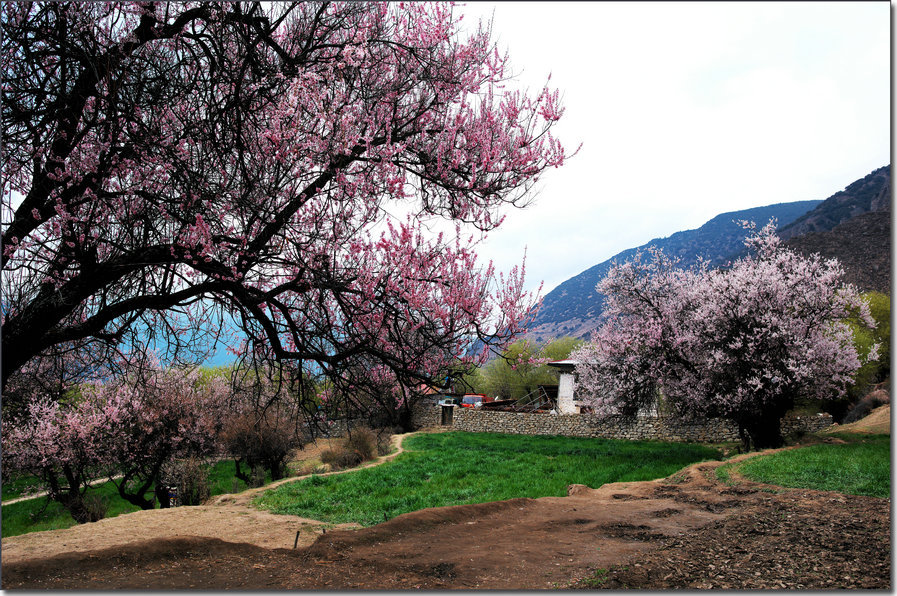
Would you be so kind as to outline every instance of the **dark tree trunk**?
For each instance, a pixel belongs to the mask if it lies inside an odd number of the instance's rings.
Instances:
[[[77,491],[73,492],[66,491],[57,499],[70,514],[75,521],[80,524],[96,521],[91,514],[81,494]]]
[[[240,459],[234,459],[235,467],[235,477],[248,485],[251,483],[250,476],[242,471]],[[250,471],[251,474],[251,468]]]
[[[780,430],[781,416],[764,416],[745,421],[739,424],[739,433],[746,451],[781,447],[784,443]]]
[[[129,481],[136,477],[139,481],[141,477],[136,471],[127,474],[116,484],[120,496],[128,502],[145,510],[154,509],[156,497],[162,495],[159,499],[160,507],[166,507],[168,503],[168,487],[163,485],[160,480],[160,473],[163,462],[167,460],[167,456],[160,456],[151,469],[140,483],[131,487],[132,491],[128,492]],[[153,498],[147,498],[146,494],[154,487]]]
[[[399,413],[398,425],[401,427],[404,432],[411,432],[413,429],[412,408],[403,408]]]
[[[48,495],[50,499],[60,503],[78,524],[96,521],[104,516],[98,511],[92,511],[85,501],[83,476],[79,473],[75,473],[68,465],[64,465],[62,471],[66,482],[65,486],[61,486],[53,469],[44,471],[43,475],[48,485]]]
[[[170,487],[157,483],[154,491],[156,499],[159,503],[160,509],[170,508]]]
[[[139,507],[143,510],[149,510],[154,508],[154,500],[145,498],[145,495],[148,489],[138,490],[135,492],[130,493],[126,491],[126,487],[123,481],[118,487],[119,496],[125,500],[134,505]],[[163,502],[167,502],[167,489],[166,491],[166,498],[161,500]]]
[[[272,481],[282,479],[285,475],[285,466],[283,463],[283,458],[279,457],[276,455],[271,455],[263,458],[255,467],[257,467],[263,471],[268,471],[271,475]]]
[[[267,466],[271,473],[272,481],[279,480],[285,476],[285,469],[286,467],[282,459],[276,459],[268,462],[268,466]]]
[[[779,417],[774,417],[770,417],[757,420],[745,425],[745,429],[750,438],[751,443],[754,449],[773,449],[777,447],[781,447],[785,442],[782,438],[782,434],[779,427],[782,419]]]
[[[783,447],[784,439],[781,434],[781,421],[794,406],[794,397],[786,394],[780,394],[769,398],[759,411],[745,412],[739,417],[733,418],[739,427],[739,434],[746,451]]]

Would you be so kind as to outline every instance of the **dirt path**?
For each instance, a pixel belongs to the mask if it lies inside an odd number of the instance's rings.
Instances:
[[[343,524],[336,526],[315,520],[288,515],[275,515],[249,507],[249,502],[259,493],[277,486],[304,478],[294,476],[236,494],[218,495],[208,505],[139,511],[65,529],[31,533],[2,539],[2,565],[28,560],[37,557],[49,557],[66,553],[80,553],[109,548],[116,548],[136,542],[194,537],[218,539],[231,543],[244,543],[269,548],[292,548],[293,544],[309,546],[325,528],[358,528],[358,524]],[[322,475],[338,474],[381,464],[394,458],[404,451],[402,443],[408,435],[393,435],[390,455],[382,456],[354,469],[327,473]],[[330,444],[325,442],[318,446],[309,448],[306,457],[313,457]]]
[[[31,493],[4,501],[0,505],[1,506],[9,505],[23,501],[46,497],[48,493],[45,491],[40,491]],[[106,477],[102,478],[97,478],[89,481],[88,484],[92,487],[96,485],[101,484],[109,480],[115,480],[119,479],[123,476],[119,474],[110,478]]]
[[[3,588],[302,589],[531,589],[565,587],[573,580],[594,575],[594,569],[610,569],[602,586],[585,583],[583,587],[648,587],[652,589],[691,587],[876,587],[882,590],[890,586],[889,501],[814,491],[778,490],[746,482],[730,487],[715,480],[716,462],[698,463],[664,480],[610,484],[594,490],[574,484],[568,497],[550,497],[428,509],[399,516],[385,523],[362,529],[324,529],[320,523],[290,516],[276,516],[232,504],[142,512],[65,530],[32,534],[3,541]],[[301,548],[291,548],[299,530]]]
[[[236,505],[247,506],[258,494],[287,483],[296,481],[311,475],[307,474],[282,479],[268,484],[262,487],[254,488],[237,493],[219,495],[210,501],[209,505]],[[317,476],[327,476],[352,472],[362,469],[379,465],[393,459],[404,452],[403,443],[405,439],[419,433],[408,433],[391,436],[390,453],[350,469],[321,473]]]

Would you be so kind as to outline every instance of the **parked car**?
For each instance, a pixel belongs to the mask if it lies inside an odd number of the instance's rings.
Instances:
[[[461,403],[461,398],[457,397],[447,397],[438,401],[438,405],[443,406],[459,406]]]

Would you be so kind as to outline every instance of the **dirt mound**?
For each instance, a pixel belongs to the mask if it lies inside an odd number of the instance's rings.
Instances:
[[[283,586],[296,564],[296,557],[290,550],[270,549],[248,544],[236,544],[216,539],[198,538],[175,538],[150,540],[88,552],[66,553],[3,567],[3,588],[8,589],[20,586],[36,589],[98,589],[102,588],[166,590],[173,589],[213,589],[222,587],[263,589]]]
[[[361,530],[342,530],[330,531],[320,536],[307,552],[309,556],[314,556],[349,550],[355,547],[380,543],[389,541],[397,536],[419,534],[425,534],[437,527],[463,524],[471,520],[497,515],[513,515],[515,510],[522,511],[536,500],[528,498],[518,498],[504,501],[430,508],[403,514],[377,525]]]
[[[264,538],[264,523],[257,532],[224,532],[250,511],[233,506],[207,508],[231,511],[218,520],[218,537],[208,530],[197,536],[186,535],[193,530],[184,526],[177,536],[158,532],[163,515],[112,518],[131,532],[110,543],[109,525],[98,523],[77,528],[106,538],[105,547],[65,551],[69,529],[17,537],[43,541],[48,550],[7,557],[7,539],[3,544],[3,588],[60,589],[382,589],[538,589],[567,587],[573,579],[594,577],[596,569],[611,570],[578,587],[634,587],[645,589],[712,587],[890,588],[890,513],[888,500],[813,491],[780,490],[744,481],[731,487],[715,479],[716,462],[704,462],[660,481],[615,483],[595,489],[573,488],[573,496],[510,500],[494,503],[428,509],[399,516],[378,526],[350,531],[316,527],[303,534],[299,549],[271,548],[290,543],[303,522],[297,518],[269,528],[279,539]]]
[[[291,548],[299,531],[299,546],[310,545],[325,526],[322,522],[288,515],[277,515],[240,506],[197,506],[140,511],[66,529],[37,532],[2,539],[2,560],[4,571],[8,564],[67,553],[84,553],[103,550],[109,547],[120,547],[137,542],[187,538],[219,539],[230,543],[246,543],[267,548]],[[358,524],[346,524],[338,527],[358,527]]]
[[[772,497],[743,512],[706,526],[695,535],[663,539],[656,542],[656,548],[630,564],[613,566],[599,576],[578,582],[575,587],[591,588],[657,590],[684,589],[744,590],[749,589],[890,589],[891,563],[889,533],[890,521],[887,500],[868,497],[847,497],[831,493],[795,490]]]

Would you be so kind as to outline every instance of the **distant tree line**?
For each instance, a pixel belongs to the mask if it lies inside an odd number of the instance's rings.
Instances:
[[[520,340],[514,343],[499,356],[463,377],[464,381],[473,392],[482,393],[500,399],[509,399],[520,400],[536,392],[541,385],[558,385],[558,371],[547,366],[548,362],[567,359],[574,350],[584,344],[583,340],[570,337],[562,337],[541,345],[529,340]]]

